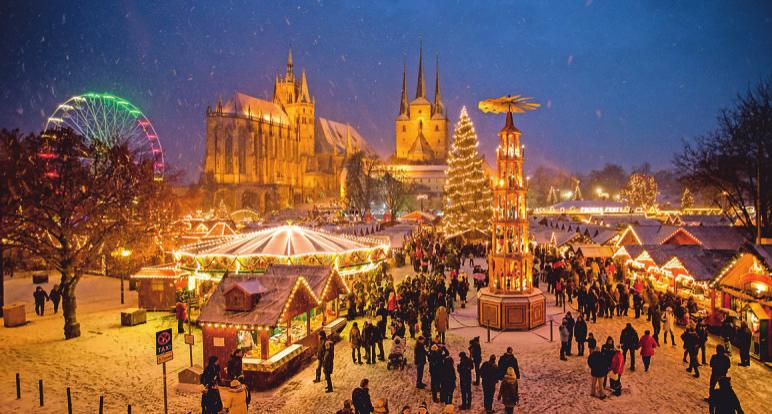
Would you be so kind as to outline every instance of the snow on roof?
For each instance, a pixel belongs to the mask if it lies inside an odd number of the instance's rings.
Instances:
[[[738,227],[728,226],[693,226],[682,228],[700,241],[703,246],[707,249],[716,250],[728,250],[737,251],[746,241],[745,236]]]
[[[233,97],[224,103],[222,109],[223,113],[234,114],[245,116],[251,114],[252,118],[262,116],[263,120],[267,121],[271,120],[275,123],[279,123],[285,125],[289,125],[289,118],[282,108],[274,102],[250,96],[239,92],[235,92]]]
[[[216,240],[184,247],[179,251],[186,254],[205,256],[297,256],[313,254],[333,254],[370,249],[384,243],[374,239],[340,235],[334,234],[293,225],[284,225],[259,231],[232,236],[226,236]]]
[[[432,215],[432,214],[416,210],[406,214],[398,218],[398,221],[403,222],[431,222],[435,220],[436,216]]]
[[[262,326],[276,326],[288,301],[293,289],[297,283],[303,288],[308,288],[311,296],[317,301],[328,279],[332,274],[332,270],[326,266],[273,265],[262,275],[248,274],[225,275],[208,301],[202,308],[199,318],[199,322],[239,324]],[[226,310],[225,294],[236,285],[243,285],[257,280],[266,289],[252,310],[245,312]]]
[[[166,264],[168,265],[154,266],[149,266],[141,268],[138,272],[132,275],[130,279],[176,279],[184,276],[188,276],[189,272],[177,268],[172,264]]]
[[[360,150],[369,153],[376,153],[368,143],[355,128],[347,124],[340,123],[321,117],[317,119],[315,127],[315,141],[316,151],[321,152],[330,152],[334,149],[339,153],[345,153],[348,145],[349,137],[354,151]]]
[[[614,250],[610,247],[606,246],[584,245],[580,245],[575,249],[577,253],[581,255],[586,258],[606,258],[610,257],[614,254]]]
[[[675,257],[682,264],[684,268],[695,280],[704,281],[712,279],[726,264],[734,256],[733,252],[728,251],[710,250],[698,245],[660,245],[641,245],[625,246],[624,248],[633,259],[637,258],[640,254],[646,251],[654,262],[656,266],[661,267],[668,263]]]
[[[258,279],[248,280],[234,283],[231,289],[235,288],[239,288],[250,295],[266,293],[268,291]]]

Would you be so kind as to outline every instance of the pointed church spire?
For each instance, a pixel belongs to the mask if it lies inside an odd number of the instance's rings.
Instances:
[[[286,75],[286,79],[290,80],[294,79],[294,74],[293,61],[291,47],[289,50],[288,57]]]
[[[419,50],[419,63],[418,82],[416,92],[416,98],[425,98],[426,94],[425,82],[424,82],[422,62],[422,41]]]
[[[222,96],[219,96],[217,105],[216,110],[217,113],[222,113]]]
[[[400,105],[400,115],[407,114],[408,106],[408,101],[406,87],[407,89],[406,80],[406,63],[403,63],[403,70],[402,89],[402,93]]]
[[[307,80],[305,70],[302,70],[301,79],[301,88],[299,96],[299,101],[307,103],[310,102],[310,95],[308,89]]]
[[[444,113],[444,106],[442,102],[440,86],[439,61],[438,55],[436,61],[436,77],[435,92],[433,113],[443,115]]]

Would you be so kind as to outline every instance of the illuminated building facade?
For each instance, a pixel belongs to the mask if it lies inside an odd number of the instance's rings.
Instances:
[[[358,150],[372,151],[362,136],[351,126],[316,116],[316,100],[310,95],[306,73],[302,71],[300,78],[296,78],[292,56],[290,51],[284,76],[275,76],[273,99],[269,101],[237,92],[224,103],[221,98],[214,109],[207,108],[206,146],[202,182],[208,190],[209,201],[214,208],[223,204],[231,211],[244,208],[265,212],[291,207],[297,203],[314,201],[338,196],[343,165],[347,156]]]

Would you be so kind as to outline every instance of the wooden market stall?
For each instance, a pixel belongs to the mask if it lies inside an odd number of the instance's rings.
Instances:
[[[738,254],[711,283],[714,293],[712,300],[712,307],[719,320],[728,315],[738,315],[740,320],[745,322],[751,330],[752,336],[751,355],[765,362],[772,361],[772,291],[772,278],[769,259],[772,255],[772,246],[752,245],[748,251]]]
[[[168,311],[174,309],[178,299],[178,293],[187,288],[188,284],[189,272],[184,270],[178,269],[171,265],[156,266],[144,267],[129,278],[136,283],[136,288],[138,295],[138,307],[151,311]]]
[[[236,274],[224,276],[208,302],[203,306],[199,320],[202,325],[204,361],[213,355],[217,356],[223,369],[222,376],[228,378],[224,366],[235,349],[244,349],[243,368],[246,383],[253,389],[264,389],[276,386],[312,358],[318,344],[320,330],[341,330],[346,321],[338,317],[338,305],[339,297],[349,292],[348,286],[338,272],[326,266],[273,265],[263,274]]]

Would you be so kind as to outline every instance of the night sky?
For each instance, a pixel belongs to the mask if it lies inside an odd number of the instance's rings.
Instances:
[[[545,164],[586,171],[612,161],[628,167],[647,161],[657,168],[667,166],[683,140],[706,132],[714,126],[718,109],[731,105],[737,93],[772,75],[772,1],[626,2],[609,1],[447,2],[398,1],[238,2],[121,1],[3,1],[0,7],[0,127],[39,131],[55,107],[70,96],[90,91],[109,92],[124,97],[140,107],[155,126],[170,163],[197,179],[203,154],[206,107],[238,90],[262,98],[271,97],[274,74],[284,70],[288,48],[292,46],[297,73],[305,67],[320,116],[353,124],[384,157],[394,150],[394,120],[398,113],[403,60],[407,59],[409,99],[415,94],[419,40],[423,39],[427,86],[433,98],[435,54],[439,54],[443,96],[453,123],[462,105],[468,106],[488,161],[492,159],[503,117],[477,111],[479,99],[510,94],[532,95],[543,108],[515,119],[524,134],[529,168]]]

